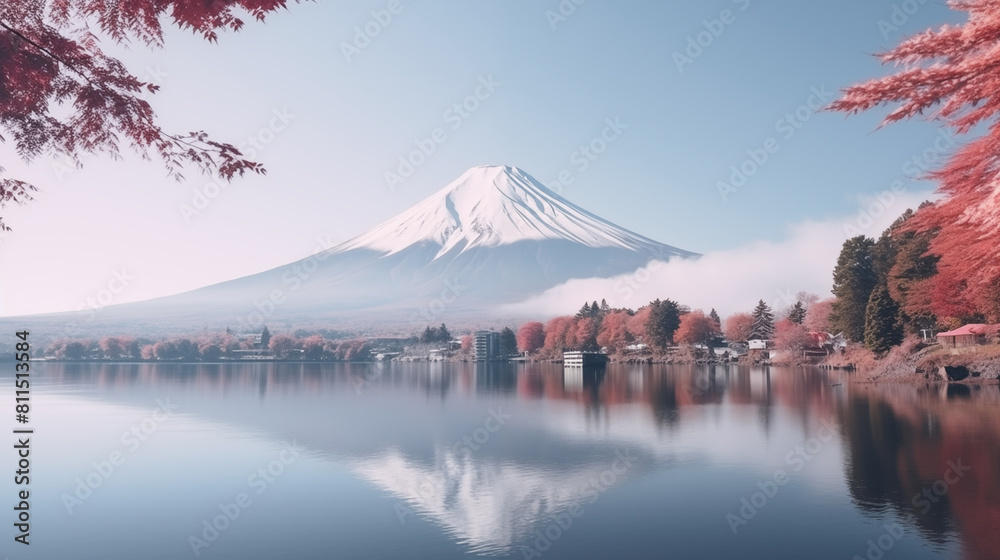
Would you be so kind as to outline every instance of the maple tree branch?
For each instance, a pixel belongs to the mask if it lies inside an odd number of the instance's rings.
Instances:
[[[12,27],[0,20],[1,27],[30,45],[46,56],[67,68],[85,80],[89,84],[94,87],[108,92],[112,91],[105,84],[95,83],[89,76],[74,65],[51,51]],[[184,145],[196,150],[205,151],[213,151],[217,153],[222,153],[221,149],[213,149],[190,142],[182,137],[167,133],[160,127],[147,115],[139,113],[142,120],[155,129],[157,134],[164,138],[174,142],[179,145]]]
[[[66,61],[43,46],[32,40],[17,30],[11,27],[0,19],[0,26],[22,40],[33,46],[42,53],[68,68],[80,76],[92,85],[96,85],[91,78],[78,69],[76,66]]]

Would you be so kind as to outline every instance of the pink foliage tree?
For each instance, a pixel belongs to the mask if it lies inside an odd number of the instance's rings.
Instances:
[[[533,321],[522,324],[518,330],[517,335],[517,345],[519,350],[523,352],[533,353],[544,346],[545,342],[545,327],[541,322]]]
[[[896,73],[849,87],[832,106],[833,110],[855,113],[887,105],[894,106],[882,123],[887,124],[926,114],[960,135],[985,127],[985,132],[954,151],[944,165],[928,176],[939,181],[942,200],[920,209],[904,227],[917,232],[936,232],[929,245],[929,253],[939,256],[936,294],[931,303],[939,318],[970,312],[970,306],[995,320],[1000,320],[1000,262],[996,255],[1000,237],[1000,132],[1000,67],[997,63],[997,51],[1000,47],[1000,3],[996,0],[949,0],[948,6],[967,13],[967,22],[957,25],[945,25],[936,30],[928,30],[904,40],[893,49],[879,56],[883,63],[896,65],[899,69]],[[955,306],[954,301],[962,301],[964,306]]]
[[[724,323],[723,333],[726,339],[730,342],[746,342],[751,336],[753,329],[753,316],[748,313],[736,313],[727,318]]]

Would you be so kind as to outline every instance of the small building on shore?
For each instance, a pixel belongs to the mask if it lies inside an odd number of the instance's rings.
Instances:
[[[563,353],[563,361],[564,367],[584,367],[605,365],[608,361],[608,357],[605,353],[595,352],[573,351],[567,351]]]
[[[944,347],[955,348],[968,347],[986,344],[988,330],[997,328],[984,324],[968,324],[956,329],[942,333],[938,333],[936,337],[939,343]]]

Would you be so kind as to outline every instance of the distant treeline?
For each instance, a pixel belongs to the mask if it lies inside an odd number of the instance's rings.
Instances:
[[[62,360],[116,360],[207,361],[269,357],[284,359],[344,361],[364,360],[369,357],[371,348],[368,341],[360,339],[331,340],[319,333],[305,336],[278,334],[272,336],[266,327],[258,334],[239,335],[229,332],[204,334],[193,337],[178,336],[162,340],[152,340],[138,337],[110,336],[97,340],[87,339],[65,339],[54,342],[45,350],[46,357]]]

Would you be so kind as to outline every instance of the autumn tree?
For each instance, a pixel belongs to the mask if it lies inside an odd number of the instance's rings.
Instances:
[[[117,43],[128,43],[134,40],[155,48],[163,47],[164,23],[191,30],[213,43],[221,30],[238,31],[245,23],[235,14],[242,9],[261,22],[269,12],[286,7],[286,0],[235,0],[208,2],[201,0],[136,0],[109,2],[86,0],[55,0],[49,1],[4,2],[0,7],[0,125],[6,132],[0,140],[11,139],[19,155],[27,162],[46,155],[61,155],[79,167],[82,153],[103,153],[117,159],[124,145],[149,159],[152,153],[164,163],[169,175],[182,180],[181,169],[186,165],[228,180],[248,172],[263,173],[261,165],[245,159],[233,145],[213,140],[202,130],[179,135],[165,131],[158,125],[152,106],[139,95],[156,92],[159,87],[136,77],[118,60],[104,53],[96,30]],[[0,206],[29,201],[36,187],[21,180],[4,177],[0,179]],[[0,229],[8,229],[0,218]]]
[[[834,299],[831,299],[819,301],[809,306],[804,323],[806,330],[812,332],[830,332],[831,330],[829,319]]]
[[[985,131],[955,150],[942,167],[929,174],[929,178],[938,180],[942,199],[919,210],[905,227],[916,232],[936,232],[929,242],[928,252],[939,257],[938,274],[932,279],[932,311],[940,318],[967,311],[966,303],[994,320],[1000,320],[1000,260],[996,258],[1000,235],[997,195],[1000,190],[1000,120],[996,119],[1000,104],[1000,67],[996,63],[996,52],[1000,44],[1000,7],[996,0],[953,0],[948,3],[953,9],[967,13],[965,24],[947,25],[912,36],[879,57],[883,63],[895,65],[898,69],[894,74],[848,87],[832,106],[833,110],[855,113],[883,106],[892,106],[882,125],[924,115],[961,134]],[[958,308],[950,307],[956,300],[963,303]]]
[[[115,360],[120,359],[126,356],[128,352],[127,344],[121,339],[117,337],[104,337],[99,343],[99,347],[104,357],[108,359]]]
[[[308,360],[320,360],[325,356],[326,340],[322,335],[314,334],[302,340],[301,344],[303,352],[303,357]]]
[[[154,344],[152,348],[152,353],[156,360],[174,360],[180,358],[180,353],[177,348],[176,344],[172,341],[159,341]]]
[[[716,322],[709,316],[705,315],[702,310],[695,310],[681,316],[678,328],[674,336],[675,340],[679,343],[694,345],[695,344],[703,344],[707,345],[720,334],[720,330]]]
[[[280,334],[272,336],[267,347],[274,356],[279,359],[288,358],[296,347],[296,339],[288,335]]]
[[[744,342],[748,341],[752,335],[753,329],[753,316],[748,313],[736,313],[727,318],[724,326],[723,333],[726,339],[731,343]]]
[[[752,313],[752,326],[750,339],[769,340],[773,337],[774,331],[774,316],[769,306],[761,299]]]
[[[66,344],[63,349],[63,358],[69,360],[82,360],[87,355],[89,347],[89,342],[72,341]]]
[[[521,351],[530,354],[535,352],[545,344],[545,332],[543,323],[537,322],[528,322],[521,325],[518,330],[517,337],[517,348]]]
[[[866,347],[878,356],[882,356],[893,346],[900,344],[903,339],[903,331],[899,321],[899,307],[892,299],[886,286],[880,285],[873,290],[866,308],[866,318],[864,336],[864,342]]]
[[[214,361],[219,359],[223,354],[223,350],[217,341],[211,340],[205,341],[198,344],[198,356],[203,361]]]
[[[651,309],[648,305],[640,308],[627,320],[626,329],[631,336],[636,339],[644,339]]]
[[[627,311],[611,311],[603,318],[597,338],[597,343],[602,347],[607,348],[609,352],[614,353],[620,352],[634,339],[628,328],[629,321],[631,318]]]
[[[185,361],[196,361],[199,357],[198,345],[188,338],[179,338],[173,341],[175,346],[178,358]]]
[[[573,327],[573,317],[565,316],[561,316],[552,319],[547,322],[545,328],[545,338],[544,349],[551,355],[561,353],[567,345],[567,334]]]
[[[810,345],[811,339],[809,333],[803,325],[795,322],[790,317],[779,321],[775,325],[774,341],[776,349],[789,351],[794,353],[798,353]]]
[[[833,273],[834,283],[832,291],[836,298],[832,305],[829,321],[833,331],[842,332],[851,341],[864,341],[865,310],[869,298],[878,281],[873,254],[874,240],[862,236],[858,236],[845,241]]]
[[[574,335],[572,341],[567,336],[567,345],[575,350],[592,351],[597,351],[599,347],[597,342],[597,338],[599,318],[595,316],[575,320],[572,331]]]

